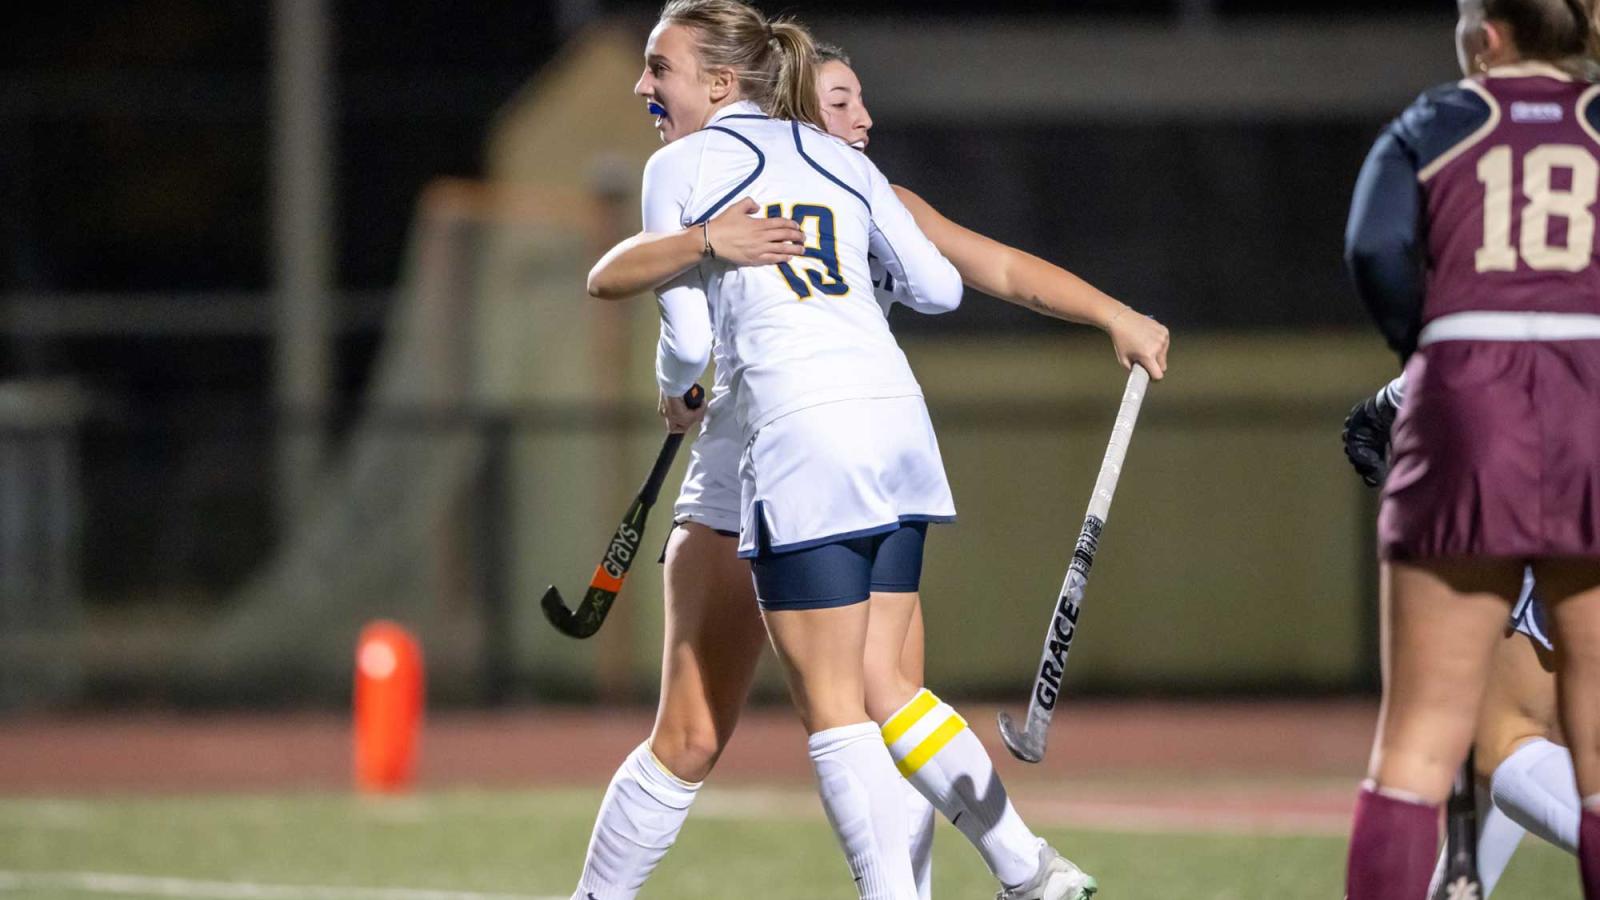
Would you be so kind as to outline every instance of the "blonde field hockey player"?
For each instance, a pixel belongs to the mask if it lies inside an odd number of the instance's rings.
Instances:
[[[719,384],[676,511],[681,526],[673,533],[666,556],[668,632],[664,660],[662,699],[651,741],[642,748],[660,773],[703,780],[734,729],[761,643],[748,565],[735,556],[738,522],[737,435],[729,433],[731,402],[719,368]],[[1049,264],[970,233],[933,214],[930,235],[945,227],[943,249],[955,259],[965,279],[999,295],[1069,320],[1098,322],[1111,333],[1119,359],[1140,361],[1159,374],[1165,364],[1166,330]],[[674,276],[704,259],[708,243],[721,261],[742,265],[766,265],[798,255],[787,220],[749,218],[759,208],[745,199],[701,225],[676,232],[635,236],[608,254],[591,275],[590,290],[600,296],[619,297]],[[901,769],[918,764],[917,749],[932,757],[932,736],[954,743],[965,724],[928,692],[921,692],[921,611],[912,592],[902,607],[909,611],[909,626],[876,612],[886,604],[875,594],[868,641],[897,641],[901,650],[894,673],[869,676],[869,686],[881,681],[888,689],[867,693],[875,720],[889,722],[884,732],[902,746]],[[819,81],[831,132],[864,148],[870,126],[855,77],[840,54],[825,62]],[[1014,811],[991,792],[989,809],[947,811],[981,848],[1009,830],[993,825],[970,828],[988,818],[1010,826]],[[927,896],[931,808],[917,791],[907,790],[907,800],[917,811],[916,874],[920,895]],[[586,877],[599,851],[620,841],[608,825],[622,793],[616,780],[596,825]],[[1013,841],[1034,859],[1012,854],[1027,874],[1040,875],[1039,842],[1024,827]],[[623,880],[641,884],[661,854],[643,856]],[[906,200],[922,225],[931,209],[913,197]],[[671,832],[675,834],[693,792],[685,789]],[[1061,894],[1013,892],[1004,896],[1057,896]],[[1001,845],[991,847],[986,856],[1006,853]],[[628,781],[626,764],[618,781]],[[957,254],[966,249],[969,265]]]

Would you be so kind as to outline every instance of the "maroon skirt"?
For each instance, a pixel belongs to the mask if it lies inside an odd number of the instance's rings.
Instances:
[[[1405,402],[1392,434],[1392,469],[1384,487],[1378,527],[1381,558],[1398,561],[1459,557],[1600,557],[1600,340],[1535,342],[1443,341],[1420,349],[1407,364]]]

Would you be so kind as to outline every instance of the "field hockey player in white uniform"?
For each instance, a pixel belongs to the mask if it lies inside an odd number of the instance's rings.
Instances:
[[[880,173],[842,144],[797,120],[819,120],[808,40],[794,27],[785,30],[777,83],[794,87],[787,118],[769,118],[741,98],[738,68],[712,69],[691,86],[711,102],[704,128],[669,144],[646,167],[643,192],[645,230],[672,231],[703,220],[747,192],[770,212],[816,228],[815,265],[732,268],[708,262],[658,290],[663,328],[656,373],[669,423],[686,429],[700,418],[678,398],[704,373],[714,345],[730,379],[742,441],[740,555],[752,562],[763,617],[804,725],[821,798],[862,898],[915,899],[904,794],[895,764],[866,708],[863,658],[871,596],[917,579],[925,523],[953,520],[955,510],[917,383],[870,294],[869,247],[907,287],[913,305],[927,313],[953,309],[961,299],[960,277],[921,234]],[[716,43],[726,4],[669,4],[650,43],[660,51],[674,33],[705,47]],[[650,69],[640,91],[669,115],[681,109],[682,79],[659,78]]]

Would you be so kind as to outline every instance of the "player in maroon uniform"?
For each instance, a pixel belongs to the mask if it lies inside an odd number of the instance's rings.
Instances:
[[[1394,457],[1378,520],[1382,567],[1384,701],[1367,776],[1356,810],[1347,875],[1349,900],[1417,900],[1425,895],[1437,848],[1439,807],[1469,746],[1495,645],[1530,564],[1551,611],[1560,660],[1561,712],[1585,806],[1578,848],[1586,898],[1600,900],[1600,313],[1600,269],[1596,265],[1596,202],[1600,187],[1600,87],[1583,79],[1596,48],[1593,0],[1461,0],[1456,42],[1465,80],[1427,92],[1380,136],[1358,180],[1347,237],[1347,257],[1359,292],[1392,346],[1406,359],[1407,401],[1394,427]]]
[[[1531,833],[1576,856],[1582,805],[1571,760],[1558,724],[1553,647],[1547,632],[1547,621],[1530,570],[1504,636],[1496,650],[1487,691],[1481,707],[1473,749],[1476,826],[1476,868],[1482,900],[1490,897],[1525,834]],[[1342,433],[1348,460],[1369,486],[1381,486],[1387,471],[1390,430],[1404,400],[1403,375],[1353,408]],[[1463,874],[1450,868],[1451,856],[1448,847],[1440,855],[1428,895],[1434,898],[1447,877]]]

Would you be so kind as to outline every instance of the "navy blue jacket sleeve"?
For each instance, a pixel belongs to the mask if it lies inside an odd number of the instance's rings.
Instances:
[[[1357,180],[1345,236],[1345,259],[1358,294],[1390,346],[1404,359],[1415,350],[1424,295],[1424,267],[1421,240],[1421,194],[1416,157],[1403,138],[1402,123],[1398,121],[1384,130],[1368,155]]]
[[[1391,347],[1404,359],[1415,350],[1424,300],[1426,264],[1426,233],[1423,193],[1418,175],[1473,136],[1492,119],[1492,110],[1480,91],[1464,81],[1436,87],[1426,92],[1386,128],[1375,143],[1358,178],[1346,232],[1346,260],[1358,293]]]

